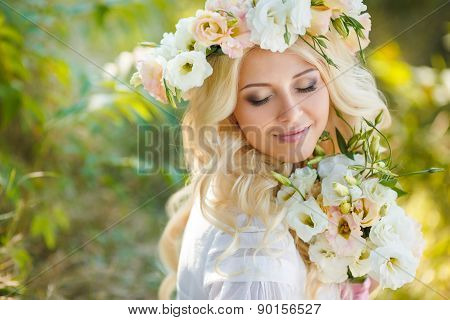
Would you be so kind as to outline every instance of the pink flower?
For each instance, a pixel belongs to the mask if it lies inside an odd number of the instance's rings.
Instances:
[[[345,256],[359,256],[365,244],[365,240],[362,236],[361,228],[357,220],[350,214],[341,214],[338,206],[331,206],[328,211],[329,221],[328,229],[326,232],[326,236],[332,247],[338,255]]]
[[[325,7],[312,7],[311,10],[312,15],[311,26],[307,31],[313,35],[322,35],[326,34],[329,30],[329,28],[331,20],[332,10]]]
[[[246,0],[207,0],[205,4],[205,9],[210,11],[223,10],[231,13],[235,15],[235,16],[239,16],[241,17],[245,16],[247,9],[246,4]]]
[[[380,206],[376,203],[373,202],[367,198],[363,198],[353,201],[353,207],[352,213],[356,221],[357,219],[362,227],[367,227],[371,226],[377,222],[380,218]]]
[[[360,38],[361,48],[361,49],[365,49],[369,44],[370,42],[369,38],[369,34],[371,30],[371,17],[369,13],[365,13],[355,18],[364,28],[362,31],[365,37],[365,39]],[[354,53],[358,52],[360,49],[357,36],[355,31],[351,28],[350,27],[350,32],[348,36],[344,39],[344,41],[347,47]]]
[[[342,300],[368,300],[369,298],[370,289],[372,280],[368,277],[361,283],[352,283],[349,281],[344,282],[340,287],[340,296]]]
[[[246,22],[245,16],[247,12],[244,0],[208,0],[205,5],[205,9],[212,11],[220,10],[218,12],[228,20],[229,24],[228,24],[230,32],[228,37],[223,39],[221,46],[223,52],[231,58],[236,58],[242,56],[244,49],[254,45],[250,40],[251,33]],[[234,18],[229,15],[230,13]]]
[[[250,32],[243,20],[239,20],[238,24],[232,28],[232,35],[224,41],[221,45],[222,51],[226,54],[231,58],[241,57],[245,48],[253,46],[253,44],[250,40]]]
[[[216,44],[221,44],[224,40],[228,38],[232,30],[228,26],[227,18],[224,16],[216,12],[205,10],[197,10],[195,19],[192,26],[193,34],[195,40],[206,46],[210,46]]]
[[[156,99],[163,103],[167,103],[168,101],[165,88],[163,82],[163,69],[165,66],[166,62],[164,58],[160,56],[156,56],[152,54],[148,54],[139,59],[136,66],[138,71],[137,73],[143,86],[148,93]]]

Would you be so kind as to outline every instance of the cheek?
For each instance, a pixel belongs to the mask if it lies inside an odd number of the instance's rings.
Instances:
[[[309,116],[317,123],[315,124],[321,124],[326,123],[328,119],[329,111],[330,104],[328,91],[326,88],[322,88],[310,97],[307,102],[307,108]]]
[[[257,131],[262,134],[265,131],[270,127],[270,123],[274,121],[274,115],[271,109],[266,106],[256,107],[251,107],[247,106],[241,107],[237,106],[234,112],[234,115],[239,125],[244,132],[253,132]]]

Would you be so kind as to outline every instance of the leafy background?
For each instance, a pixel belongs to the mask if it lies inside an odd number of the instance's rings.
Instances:
[[[0,297],[7,299],[155,299],[164,270],[157,256],[156,243],[167,220],[163,207],[167,197],[183,184],[183,174],[171,163],[157,164],[163,169],[154,175],[139,171],[140,155],[137,151],[137,127],[146,124],[165,124],[176,131],[176,113],[170,109],[161,109],[144,91],[131,91],[127,82],[134,71],[133,52],[139,41],[159,41],[164,31],[173,31],[178,18],[193,15],[204,1],[170,0],[32,0],[0,0]],[[449,131],[450,71],[449,66],[450,30],[448,1],[438,0],[366,0],[373,21],[372,42],[366,52],[369,65],[387,98],[394,119],[392,127],[386,132],[394,149],[394,158],[400,172],[440,166],[446,171],[430,175],[416,175],[403,178],[402,183],[408,194],[398,200],[401,205],[422,224],[427,246],[415,281],[397,291],[384,290],[379,299],[441,299],[450,296],[450,219],[448,213],[450,195],[449,180],[450,146]],[[167,144],[175,155],[179,155],[179,140]],[[425,16],[444,3],[448,4],[430,16]]]

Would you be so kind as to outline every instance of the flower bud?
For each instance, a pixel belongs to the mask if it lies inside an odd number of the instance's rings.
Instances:
[[[340,196],[345,196],[349,195],[349,189],[345,186],[337,182],[333,182],[333,190]]]
[[[337,19],[332,20],[332,23],[337,32],[343,37],[346,38],[349,34],[348,30],[345,26],[344,23],[341,18],[337,18]]]
[[[350,185],[355,185],[357,184],[357,180],[351,175],[346,175],[344,178],[346,182]]]
[[[371,135],[370,146],[370,152],[375,158],[376,154],[377,156],[379,152],[380,143],[379,145],[380,137],[377,135],[373,135],[372,137]]]
[[[351,206],[350,202],[344,201],[340,203],[339,207],[340,211],[342,214],[346,214],[350,212]]]

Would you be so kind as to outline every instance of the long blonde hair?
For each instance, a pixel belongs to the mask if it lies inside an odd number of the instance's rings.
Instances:
[[[190,101],[182,120],[182,128],[189,128],[189,132],[183,132],[183,144],[186,166],[189,172],[188,184],[170,197],[166,205],[169,221],[163,232],[159,242],[159,255],[168,272],[161,284],[158,293],[160,299],[169,299],[176,285],[178,263],[182,236],[195,198],[199,195],[202,214],[207,220],[219,228],[231,234],[236,239],[239,231],[230,209],[234,208],[250,217],[259,217],[267,227],[266,235],[280,225],[288,228],[283,218],[285,211],[277,203],[275,199],[279,186],[269,173],[273,170],[288,176],[298,164],[280,162],[263,154],[249,145],[236,123],[233,114],[237,99],[238,79],[242,58],[231,59],[224,55],[214,55],[207,58],[214,71],[201,87],[193,89],[190,93]],[[339,69],[332,67],[318,54],[300,39],[288,49],[318,69],[326,85],[330,95],[330,109],[334,108],[339,110],[348,123],[356,128],[360,127],[362,117],[373,119],[382,109],[384,116],[379,128],[383,129],[391,125],[391,119],[384,96],[377,88],[375,80],[370,71],[360,64],[357,57],[351,54],[336,32],[332,30],[329,35],[327,54],[338,65]],[[295,244],[307,267],[306,291],[308,298],[313,299],[321,284],[317,279],[317,271],[308,256],[308,245],[298,238],[293,230],[289,229]],[[328,122],[340,130],[347,139],[351,130],[330,110]],[[213,203],[205,201],[207,193],[214,186],[215,199]],[[216,135],[201,129],[207,126],[213,128]],[[335,133],[330,132],[335,142]],[[230,246],[236,246],[236,240]],[[247,49],[243,56],[251,50]],[[205,171],[209,167],[213,169]]]

